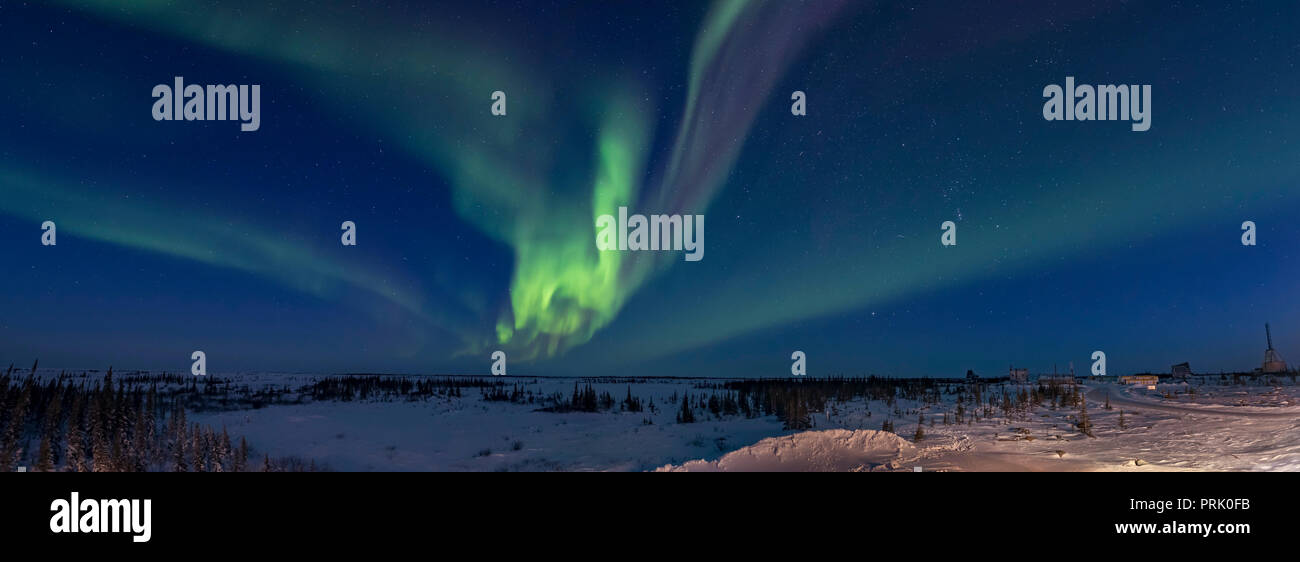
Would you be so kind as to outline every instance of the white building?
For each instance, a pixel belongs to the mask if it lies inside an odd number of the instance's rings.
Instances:
[[[1029,369],[1025,368],[1017,368],[1011,367],[1009,370],[1009,379],[1012,384],[1027,384],[1029,381]]]

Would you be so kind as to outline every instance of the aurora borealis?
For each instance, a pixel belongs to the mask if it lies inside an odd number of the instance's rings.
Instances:
[[[727,0],[671,3],[418,2],[293,8],[262,3],[70,2],[0,7],[3,136],[0,141],[0,251],[5,263],[0,359],[68,367],[186,369],[191,350],[205,349],[210,370],[485,372],[493,349],[509,353],[512,374],[784,375],[793,349],[807,352],[810,375],[998,373],[1012,363],[1041,371],[1105,350],[1115,371],[1161,370],[1184,360],[1201,369],[1247,369],[1259,361],[1263,322],[1272,321],[1279,350],[1300,349],[1296,299],[1300,159],[1296,152],[1299,39],[1294,5],[1168,8],[1151,2],[989,4]],[[1070,75],[1092,83],[1152,84],[1152,127],[1141,134],[1112,123],[1049,122],[1042,119],[1042,88]],[[678,253],[598,252],[593,220],[624,206],[642,212],[708,216],[707,259],[687,264]],[[153,122],[149,90],[178,76],[194,83],[261,84],[261,129],[246,133],[229,123]],[[358,224],[358,246],[339,247],[339,222]],[[1240,223],[1260,224],[1259,246],[1240,246]],[[39,224],[56,221],[60,244],[41,247]],[[956,222],[960,244],[940,247],[939,224]],[[790,115],[790,92],[807,92],[808,116]],[[508,93],[507,116],[488,113],[496,90]]]

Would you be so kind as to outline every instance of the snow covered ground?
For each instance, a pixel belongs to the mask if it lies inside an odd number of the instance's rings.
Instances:
[[[688,391],[693,381],[653,382],[630,385],[639,397],[657,400],[657,412],[579,412],[557,413],[538,411],[539,406],[483,401],[478,391],[466,391],[461,398],[435,398],[420,402],[323,402],[249,410],[193,414],[190,420],[219,427],[224,426],[234,435],[247,435],[250,443],[274,456],[297,456],[337,470],[419,471],[442,470],[475,471],[523,471],[546,470],[581,471],[637,471],[698,458],[712,458],[770,436],[782,434],[782,423],[774,418],[734,419],[678,424],[668,397]],[[571,393],[575,379],[535,379],[544,393]],[[629,385],[625,383],[597,383],[592,386],[622,399]]]
[[[1038,405],[1010,414],[972,403],[967,393],[963,423],[957,423],[955,395],[944,391],[939,402],[907,399],[828,401],[823,411],[809,412],[814,427],[804,432],[786,430],[775,416],[716,415],[698,409],[695,423],[677,423],[679,396],[708,394],[719,379],[585,379],[507,378],[505,383],[542,395],[569,395],[579,383],[621,400],[629,393],[655,406],[653,411],[547,412],[540,405],[484,400],[481,389],[465,389],[461,396],[435,396],[419,400],[307,400],[299,404],[193,411],[190,421],[227,429],[232,437],[246,436],[256,456],[298,457],[335,470],[360,471],[736,471],[891,471],[1039,471],[1300,470],[1300,388],[1289,378],[1257,380],[1241,385],[1215,376],[1178,384],[1162,384],[1155,390],[1102,382],[1081,385],[1093,436],[1078,431],[1080,407]],[[295,387],[320,379],[315,375],[221,374],[237,385]],[[983,396],[1013,395],[1030,387],[996,384],[985,386]],[[880,431],[885,420],[893,421],[893,433]],[[917,441],[918,419],[925,435]]]
[[[661,469],[672,471],[724,470],[912,470],[918,467],[926,471],[1166,471],[1189,470],[1300,471],[1300,408],[1296,408],[1297,386],[1265,386],[1161,385],[1153,392],[1140,387],[1104,383],[1085,385],[1093,438],[1071,429],[1073,411],[1042,409],[1022,422],[995,419],[964,425],[926,427],[927,436],[913,447],[899,447],[895,441],[832,431],[810,431],[781,439],[769,439],[711,462],[694,461]],[[899,432],[910,436],[916,425],[899,424]],[[1124,414],[1126,429],[1119,429],[1120,411]],[[750,458],[768,458],[767,462],[750,462]],[[1189,397],[1188,388],[1199,388]]]

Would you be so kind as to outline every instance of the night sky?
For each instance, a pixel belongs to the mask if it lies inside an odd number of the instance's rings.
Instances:
[[[1093,350],[1106,352],[1110,374],[1160,370],[1187,360],[1197,372],[1254,369],[1263,358],[1265,321],[1283,357],[1300,359],[1300,222],[1300,35],[1295,2],[693,2],[424,2],[267,8],[264,2],[0,2],[0,362],[54,367],[189,370],[191,351],[204,350],[209,371],[487,373],[493,349],[508,352],[510,375],[786,376],[794,349],[806,352],[809,375],[1003,375],[1008,365],[1087,372]],[[687,263],[680,252],[598,252],[593,219],[621,205],[636,213],[705,214],[705,259]],[[1151,84],[1151,130],[1134,133],[1125,121],[1044,121],[1042,89],[1069,76],[1088,84]],[[260,84],[261,130],[243,133],[235,121],[154,121],[151,90],[177,76],[193,84]],[[356,222],[358,245],[340,245],[340,222]],[[957,246],[940,246],[940,223],[957,223]],[[1258,246],[1241,245],[1241,222],[1258,224]],[[39,243],[46,219],[58,224],[57,247]],[[792,116],[790,94],[807,92],[807,116]],[[507,116],[489,113],[495,89],[508,95]]]

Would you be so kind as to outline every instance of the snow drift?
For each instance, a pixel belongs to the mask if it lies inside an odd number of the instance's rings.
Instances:
[[[917,458],[917,449],[910,443],[893,433],[875,430],[856,430],[835,429],[820,431],[811,431],[765,439],[727,454],[715,461],[695,460],[679,465],[668,465],[658,468],[655,472],[756,472],[775,471],[798,472],[825,471],[863,471],[887,467],[892,468],[909,459]]]

